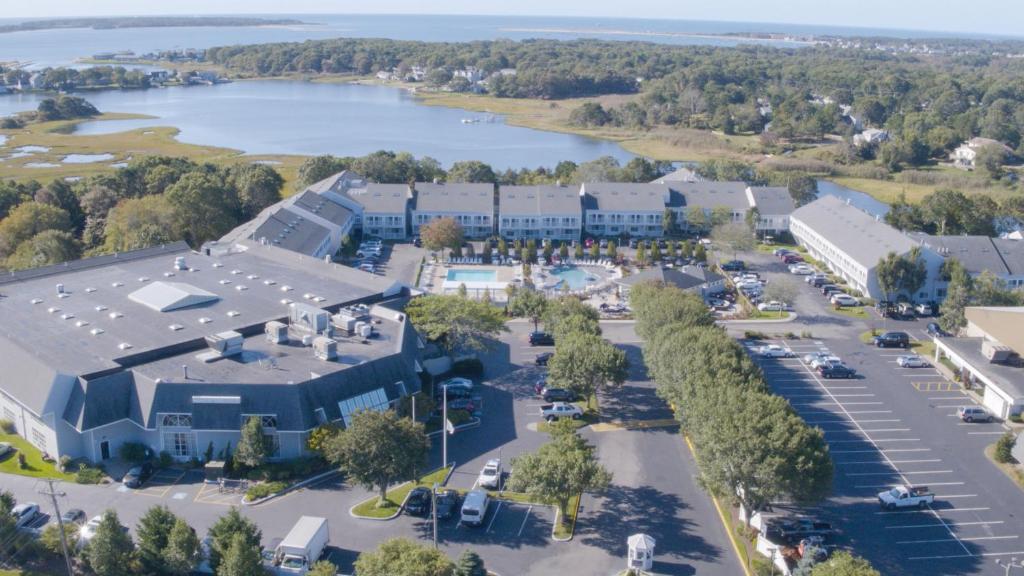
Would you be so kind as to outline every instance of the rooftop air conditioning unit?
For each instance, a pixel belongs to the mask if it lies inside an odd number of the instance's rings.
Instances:
[[[992,363],[999,363],[1007,361],[1009,359],[1013,352],[1012,348],[994,343],[989,341],[984,341],[982,344],[982,355]]]
[[[179,256],[175,257],[174,264],[174,269],[181,271],[189,269],[186,264],[185,256]]]
[[[237,355],[242,352],[244,341],[244,337],[239,333],[235,331],[227,331],[205,337],[205,340],[212,352],[221,357],[227,357]]]
[[[270,321],[265,324],[265,333],[267,341],[276,344],[286,344],[288,341],[287,325],[278,321]]]
[[[335,340],[322,336],[320,336],[313,339],[313,345],[314,355],[319,359],[325,361],[331,361],[337,359],[337,343]]]

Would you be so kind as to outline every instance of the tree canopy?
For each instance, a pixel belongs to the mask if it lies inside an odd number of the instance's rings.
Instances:
[[[454,576],[455,566],[449,558],[439,551],[404,538],[394,538],[382,542],[376,550],[361,552],[355,562],[355,571],[361,576]]]
[[[414,327],[422,334],[431,340],[440,342],[451,353],[473,350],[484,350],[487,346],[487,340],[507,330],[501,310],[489,303],[463,298],[456,295],[429,295],[416,298],[410,301],[406,308],[406,312]]]
[[[461,247],[464,241],[464,234],[463,227],[454,218],[448,217],[435,219],[420,227],[420,234],[424,247],[432,251],[440,251],[444,249],[457,249]]]

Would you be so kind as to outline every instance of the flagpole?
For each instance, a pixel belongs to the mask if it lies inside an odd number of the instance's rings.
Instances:
[[[443,384],[443,418],[442,427],[443,449],[443,459],[442,468],[447,468],[447,441],[448,429],[447,406],[447,384]]]

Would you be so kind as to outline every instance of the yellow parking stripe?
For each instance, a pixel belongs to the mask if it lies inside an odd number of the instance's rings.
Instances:
[[[947,381],[925,381],[923,382],[912,382],[913,387],[920,392],[954,392],[961,391],[960,385],[956,383]]]

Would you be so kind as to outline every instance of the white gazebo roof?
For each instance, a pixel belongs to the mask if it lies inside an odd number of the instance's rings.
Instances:
[[[645,534],[634,534],[627,539],[628,545],[631,549],[640,550],[653,550],[656,543],[655,539]]]

